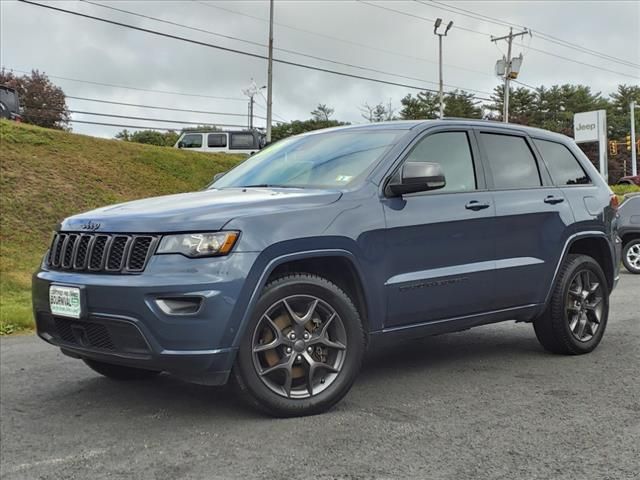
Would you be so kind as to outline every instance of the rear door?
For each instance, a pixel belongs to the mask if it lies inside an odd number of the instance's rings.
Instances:
[[[408,153],[394,171],[395,176],[404,161],[441,163],[446,179],[446,185],[443,189],[381,199],[386,223],[386,252],[382,260],[386,274],[387,312],[386,329],[467,315],[487,310],[487,304],[493,296],[495,243],[492,228],[494,207],[490,192],[486,190],[484,176],[472,130],[463,128],[430,129],[425,135],[415,140]]]
[[[496,289],[493,309],[501,309],[543,302],[553,277],[559,256],[567,237],[567,228],[573,221],[573,215],[562,189],[552,185],[549,175],[527,134],[505,129],[481,129],[476,131],[487,174],[487,181],[493,193],[496,211],[495,221],[496,253],[495,271]]]

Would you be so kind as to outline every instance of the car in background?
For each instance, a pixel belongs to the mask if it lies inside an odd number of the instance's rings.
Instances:
[[[253,130],[246,130],[244,131],[191,131],[183,132],[178,139],[174,147],[176,148],[185,149],[209,153],[235,153],[251,155],[260,150],[265,144],[265,136],[260,132]]]
[[[640,194],[633,194],[627,196],[625,201],[619,206],[618,234],[622,241],[622,260],[625,267],[629,272],[636,274],[640,274]]]
[[[620,180],[616,183],[619,185],[635,185],[640,186],[640,175],[635,175],[637,176],[625,176],[619,179]]]
[[[23,119],[20,113],[20,105],[18,93],[15,89],[6,85],[0,85],[0,118],[4,118],[19,122]]]

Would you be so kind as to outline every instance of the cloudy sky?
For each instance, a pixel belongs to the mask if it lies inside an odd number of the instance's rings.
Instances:
[[[433,34],[433,19],[454,20],[454,26],[444,41],[444,89],[461,88],[487,98],[499,81],[493,73],[495,61],[506,52],[506,43],[493,44],[489,37],[508,34],[508,24],[527,27],[534,33],[515,42],[513,55],[525,54],[519,81],[533,86],[580,82],[608,95],[619,83],[640,84],[640,47],[640,1],[437,1],[275,0],[274,58],[337,71],[420,87],[437,89],[437,38]],[[0,0],[0,64],[17,72],[38,69],[45,72],[70,96],[153,106],[231,113],[237,116],[179,112],[68,99],[71,110],[156,119],[151,121],[73,113],[73,119],[144,126],[181,127],[161,120],[246,125],[247,101],[242,92],[254,78],[258,86],[266,85],[267,61],[146,33],[11,0]],[[267,55],[269,5],[267,1],[117,1],[51,1],[52,6],[254,54]],[[360,105],[391,101],[397,108],[402,97],[417,90],[345,77],[278,63],[274,64],[274,120],[306,119],[319,102],[335,108],[334,119],[361,123]],[[74,123],[74,132],[111,137],[121,128]],[[265,116],[265,100],[258,94],[255,114]],[[264,120],[257,118],[256,125],[264,125]],[[565,41],[582,48],[567,47]]]

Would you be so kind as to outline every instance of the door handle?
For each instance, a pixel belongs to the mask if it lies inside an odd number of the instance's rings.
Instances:
[[[555,204],[562,203],[564,200],[564,198],[560,197],[552,196],[554,195],[548,195],[544,200],[545,203],[554,205]]]
[[[469,202],[465,205],[465,208],[469,210],[478,211],[484,209],[489,208],[490,204],[488,203],[481,203],[477,201],[474,200]]]

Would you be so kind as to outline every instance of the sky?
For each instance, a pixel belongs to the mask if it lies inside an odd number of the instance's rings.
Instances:
[[[582,83],[607,96],[621,83],[640,84],[640,68],[624,62],[640,65],[640,1],[543,1],[321,0],[274,0],[274,58],[429,89],[438,89],[438,39],[433,33],[433,20],[439,17],[455,24],[443,41],[443,69],[445,92],[459,87],[485,99],[501,81],[494,73],[495,62],[506,53],[506,42],[491,43],[491,36],[506,35],[510,25],[531,29],[533,34],[514,41],[513,54],[525,56],[518,80],[530,86]],[[145,33],[12,0],[0,0],[0,64],[18,73],[35,69],[43,71],[70,96],[160,107],[230,113],[236,115],[217,115],[115,105],[68,98],[70,110],[156,119],[148,121],[74,113],[72,119],[143,126],[182,127],[175,121],[246,126],[247,98],[242,92],[254,81],[259,88],[267,83],[267,61],[261,59]],[[52,1],[49,5],[262,56],[267,55],[269,4],[266,0],[204,1],[135,1]],[[273,70],[273,109],[275,122],[310,118],[310,113],[320,102],[336,109],[332,118],[353,123],[365,122],[361,114],[362,104],[390,103],[399,110],[401,98],[417,90],[275,63]],[[110,138],[123,128],[73,123],[74,132]],[[256,96],[255,115],[265,117],[266,90]],[[618,60],[598,56],[557,44],[558,39]],[[118,11],[114,8],[159,19],[163,22]],[[483,16],[470,19],[462,9]],[[264,118],[255,118],[256,126],[265,126]],[[73,81],[68,79],[108,84],[120,87]]]

